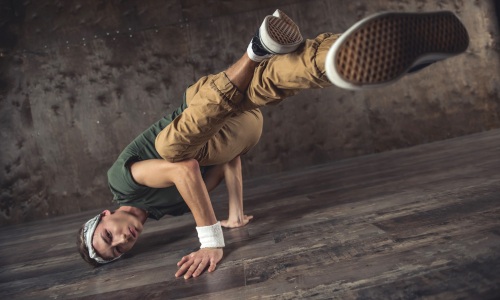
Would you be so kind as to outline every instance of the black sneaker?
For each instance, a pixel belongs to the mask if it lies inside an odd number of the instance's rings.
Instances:
[[[447,11],[442,12],[422,13],[405,13],[389,12],[377,14],[366,18],[355,24],[334,43],[327,55],[325,68],[328,77],[332,83],[342,88],[354,90],[381,87],[392,83],[409,73],[415,72],[435,62],[460,54],[468,48],[469,40],[467,30],[455,14]]]

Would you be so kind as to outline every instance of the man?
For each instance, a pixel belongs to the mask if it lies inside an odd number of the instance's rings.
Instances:
[[[192,211],[201,245],[200,250],[182,258],[178,263],[179,269],[175,275],[187,278],[199,276],[206,268],[211,273],[223,256],[224,239],[221,227],[244,227],[253,217],[244,214],[242,196],[241,156],[250,150],[259,140],[262,130],[262,115],[258,108],[265,105],[278,103],[304,89],[330,87],[332,83],[346,89],[368,89],[390,84],[409,72],[413,72],[437,61],[464,52],[468,46],[468,36],[466,30],[454,14],[447,12],[421,14],[385,13],[374,15],[359,22],[342,35],[326,33],[304,42],[296,24],[278,9],[272,16],[267,16],[249,45],[246,53],[232,66],[223,72],[204,77],[187,89],[183,103],[179,109],[155,123],[126,147],[108,173],[109,186],[120,207],[114,212],[106,210],[83,225],[78,235],[78,245],[82,257],[94,266],[116,260],[134,245],[147,218],[160,219],[164,214],[177,215]],[[218,223],[208,193],[225,179],[229,196],[229,217]]]

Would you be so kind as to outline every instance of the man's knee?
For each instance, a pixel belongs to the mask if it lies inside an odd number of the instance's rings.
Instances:
[[[254,125],[252,128],[254,129],[250,135],[249,138],[249,143],[252,147],[256,145],[259,141],[261,137],[263,129],[263,117],[261,111],[257,109],[257,110],[251,112],[255,115]]]
[[[252,149],[259,141],[261,137],[263,129],[263,117],[261,111],[258,109],[251,111],[247,112],[248,116],[244,126],[244,137],[241,142],[244,148],[240,155],[242,155],[246,153]]]
[[[165,129],[160,132],[157,136],[155,140],[155,148],[159,155],[164,159],[170,162],[177,162],[185,160],[186,150],[184,145],[174,141],[168,137],[168,131],[169,130]]]

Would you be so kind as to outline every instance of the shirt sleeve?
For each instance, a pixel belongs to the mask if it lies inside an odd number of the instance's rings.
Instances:
[[[140,198],[147,193],[148,187],[138,184],[133,178],[130,169],[130,164],[141,159],[135,156],[129,156],[131,157],[124,158],[120,157],[113,165],[108,171],[108,181],[109,187],[114,197],[114,200],[120,201],[121,200],[135,200]]]

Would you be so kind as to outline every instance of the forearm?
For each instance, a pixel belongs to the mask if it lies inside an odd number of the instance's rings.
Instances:
[[[243,192],[242,175],[241,160],[239,156],[230,162],[227,167],[224,171],[224,176],[228,192],[229,204],[229,219],[238,223],[242,221],[244,209],[243,208]]]
[[[193,214],[197,226],[206,226],[216,224],[217,220],[210,200],[209,195],[200,172],[199,168],[197,168],[185,173],[184,176],[179,176],[179,179],[175,180],[176,187]]]

